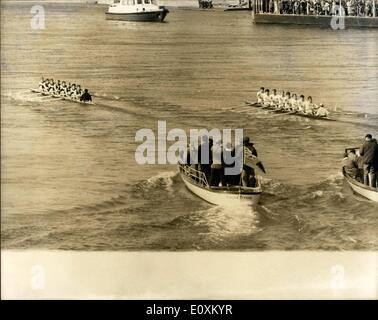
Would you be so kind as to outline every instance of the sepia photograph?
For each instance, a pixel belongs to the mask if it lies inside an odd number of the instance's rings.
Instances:
[[[378,0],[3,0],[1,7],[1,299],[371,299],[378,297]],[[146,314],[155,315],[165,311],[152,304]],[[231,310],[227,305],[218,310]]]

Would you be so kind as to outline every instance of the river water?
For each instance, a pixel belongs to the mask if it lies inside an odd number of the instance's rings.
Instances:
[[[360,145],[366,132],[378,136],[378,30],[334,30],[295,26],[253,25],[249,12],[171,10],[166,23],[130,23],[105,20],[104,7],[74,4],[45,4],[46,27],[43,31],[30,28],[30,3],[9,3],[2,3],[2,52],[1,131],[2,139],[2,246],[6,248],[30,248],[90,250],[370,250],[378,248],[378,205],[355,197],[343,181],[339,170],[344,147]],[[264,193],[257,209],[235,208],[231,210],[210,205],[186,191],[174,165],[137,165],[134,159],[136,131],[142,128],[157,130],[157,120],[167,121],[167,128],[241,128],[253,140],[268,173],[263,178]],[[324,102],[334,113],[337,122],[319,121],[271,114],[245,107],[244,101],[253,100],[260,85],[312,96],[315,102]],[[81,84],[95,94],[96,106],[85,106],[29,93],[29,88],[36,87],[42,75]]]

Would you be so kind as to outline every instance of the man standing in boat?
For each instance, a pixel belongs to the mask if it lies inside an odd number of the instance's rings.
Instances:
[[[213,144],[213,140],[212,138],[205,135],[202,138],[202,142],[198,148],[198,160],[199,164],[198,169],[203,172],[208,180],[210,179],[211,169],[211,165],[213,161],[212,156],[212,152],[211,152]]]
[[[371,187],[375,187],[376,181],[376,174],[375,170],[377,166],[378,158],[378,145],[375,139],[373,140],[371,133],[365,136],[365,141],[360,149],[360,154],[363,158],[363,176],[364,174],[363,180],[365,185],[369,185]]]

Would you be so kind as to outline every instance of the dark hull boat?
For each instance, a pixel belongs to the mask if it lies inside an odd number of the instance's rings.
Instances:
[[[106,19],[109,20],[131,21],[150,22],[163,22],[169,12],[170,11],[163,6],[159,6],[155,4],[155,0],[141,0],[139,1],[121,0],[121,2],[117,4],[112,5],[107,9],[106,14]]]
[[[132,21],[149,22],[163,22],[165,18],[169,12],[166,8],[164,10],[148,12],[128,13],[116,13],[106,12],[106,19],[109,20]]]

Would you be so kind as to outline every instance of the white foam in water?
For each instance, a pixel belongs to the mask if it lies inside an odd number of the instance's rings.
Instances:
[[[226,236],[234,236],[249,235],[259,231],[258,224],[259,222],[257,212],[252,207],[245,205],[241,205],[236,207],[234,205],[232,208],[228,207],[214,206],[206,210],[198,212],[200,219],[194,224],[199,225],[204,225],[208,227],[208,233],[202,235],[208,236],[211,240],[221,239]]]
[[[175,171],[169,171],[167,172],[161,172],[156,175],[151,177],[148,180],[147,178],[147,183],[151,185],[154,185],[159,182],[163,182],[163,183],[169,191],[173,191],[173,187],[172,189],[173,184],[173,180],[174,176],[178,173]]]
[[[322,190],[317,190],[316,192],[315,190],[312,194],[314,198],[317,197],[322,197],[324,193]]]

